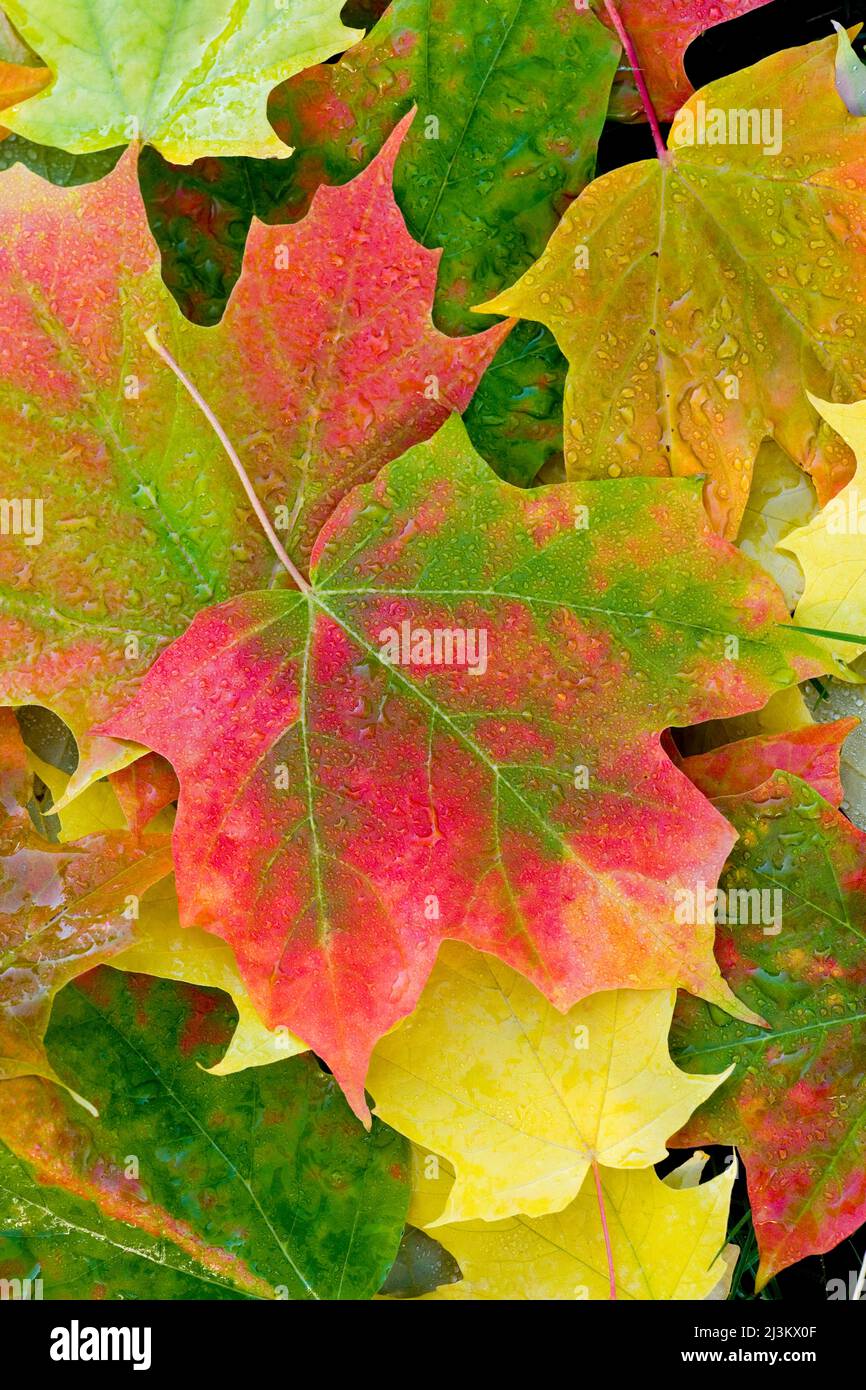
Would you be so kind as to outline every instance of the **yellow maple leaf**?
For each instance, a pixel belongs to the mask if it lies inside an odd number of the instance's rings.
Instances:
[[[779,548],[796,556],[803,570],[806,586],[794,614],[794,624],[814,630],[858,636],[864,634],[862,644],[838,637],[824,638],[828,656],[827,669],[844,679],[860,680],[846,665],[866,650],[866,400],[845,406],[811,397],[812,403],[821,416],[851,448],[858,463],[852,480],[812,519],[779,542]]]
[[[731,1247],[724,1247],[730,1202],[737,1169],[735,1160],[712,1181],[696,1185],[707,1156],[695,1156],[661,1181],[652,1170],[622,1171],[600,1169],[600,1192],[610,1244],[609,1259],[598,1191],[590,1181],[564,1212],[539,1218],[515,1217],[493,1223],[476,1222],[443,1226],[434,1223],[451,1179],[442,1165],[436,1178],[424,1177],[425,1157],[415,1152],[416,1177],[408,1219],[415,1225],[436,1225],[435,1236],[459,1263],[463,1280],[442,1286],[424,1297],[436,1301],[519,1300],[608,1300],[613,1279],[617,1300],[683,1301],[725,1297],[731,1279]]]
[[[497,960],[459,943],[447,942],[414,1013],[377,1044],[367,1082],[380,1117],[413,1140],[450,1160],[458,1176],[439,1221],[496,1220],[518,1213],[537,1216],[561,1210],[579,1194],[592,1164],[621,1169],[644,1169],[666,1157],[665,1141],[727,1076],[688,1076],[673,1064],[666,1043],[676,995],[673,991],[610,991],[591,996],[561,1015],[526,979]]]
[[[810,522],[818,510],[814,487],[807,474],[791,460],[775,442],[768,440],[762,445],[755,462],[751,489],[736,543],[739,549],[771,575],[784,593],[789,609],[794,609],[803,592],[803,574],[796,560],[781,550],[779,545],[793,530]]]

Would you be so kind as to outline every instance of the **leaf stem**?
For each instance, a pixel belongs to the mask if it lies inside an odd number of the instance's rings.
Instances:
[[[866,635],[860,634],[853,634],[831,630],[802,626],[786,622],[776,624],[790,631],[795,631],[830,640],[849,642],[853,644],[866,645]]]
[[[609,1296],[611,1301],[617,1301],[616,1276],[605,1205],[598,1162],[593,1159],[592,1166],[606,1252],[609,1277]]]
[[[176,375],[214,430],[235,470],[266,536],[278,558],[300,591],[308,596],[312,592],[311,587],[284,549],[255,491],[244,467],[225,431],[209,405],[169,351],[159,340],[156,326],[152,326],[144,335],[148,344]]]
[[[605,7],[626,55],[637,86],[652,133],[658,158],[665,163],[669,160],[669,155],[643,73],[639,63],[635,48],[615,4],[610,0],[604,0]]]

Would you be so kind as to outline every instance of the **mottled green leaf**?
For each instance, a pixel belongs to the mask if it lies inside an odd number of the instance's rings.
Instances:
[[[727,797],[722,777],[717,804],[740,834],[721,880],[723,921],[718,926],[716,956],[737,996],[767,1021],[766,1030],[738,1021],[683,995],[674,1018],[670,1050],[681,1067],[708,1075],[734,1063],[735,1072],[692,1117],[674,1141],[683,1145],[729,1143],[739,1146],[746,1168],[753,1219],[761,1253],[758,1289],[776,1273],[804,1257],[831,1249],[866,1221],[866,1175],[862,1156],[866,1137],[866,838],[803,780],[780,771],[754,791]]]
[[[33,1078],[0,1085],[0,1252],[0,1276],[17,1277],[27,1271],[42,1279],[45,1299],[98,1298],[207,1299],[231,1298],[352,1299],[373,1297],[390,1270],[404,1226],[409,1197],[407,1142],[377,1121],[368,1135],[350,1112],[335,1082],[309,1054],[230,1077],[212,1077],[201,1069],[217,1060],[234,1030],[235,1014],[222,994],[103,969],[63,991],[57,1002],[46,1043],[58,1075],[82,1078],[100,1113],[91,1117],[59,1088]]]

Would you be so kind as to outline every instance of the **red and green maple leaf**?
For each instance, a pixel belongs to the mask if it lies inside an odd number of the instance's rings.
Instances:
[[[360,177],[342,189],[322,189],[303,225],[279,229],[255,225],[247,247],[245,269],[223,322],[209,331],[184,321],[160,280],[158,251],[146,223],[131,151],[102,182],[74,189],[53,188],[19,167],[0,175],[0,462],[7,496],[42,501],[45,533],[39,546],[10,535],[0,551],[0,701],[48,705],[73,729],[81,755],[71,790],[129,759],[129,751],[88,735],[91,727],[128,699],[155,656],[207,604],[284,579],[259,528],[250,525],[248,500],[212,429],[144,340],[152,327],[196,377],[239,449],[246,469],[293,559],[303,567],[318,529],[344,493],[440,426],[451,410],[462,409],[509,327],[502,325],[467,339],[448,338],[433,328],[429,314],[439,256],[418,246],[408,234],[390,188],[392,170],[406,124]]]
[[[781,895],[781,913],[768,928],[769,915],[748,911],[749,922],[720,924],[715,951],[725,977],[739,998],[767,1021],[764,1029],[725,1018],[693,998],[681,997],[674,1019],[670,1049],[681,1067],[704,1075],[733,1064],[736,1071],[696,1113],[672,1142],[680,1145],[730,1143],[739,1146],[746,1168],[752,1215],[761,1256],[756,1285],[758,1291],[778,1272],[805,1257],[832,1249],[866,1221],[866,1176],[862,1159],[866,1122],[863,1076],[866,1065],[866,944],[866,837],[805,781],[789,772],[778,772],[757,788],[730,796],[722,764],[715,802],[740,835],[720,883],[729,898],[769,891]]]
[[[784,626],[788,612],[774,583],[709,530],[695,482],[648,480],[548,487],[527,493],[500,483],[472,450],[456,415],[431,443],[417,447],[342,502],[316,542],[310,589],[250,594],[203,612],[154,665],[132,702],[103,731],[147,745],[172,761],[181,784],[174,845],[181,918],[228,939],[263,1020],[286,1025],[325,1059],[360,1114],[369,1053],[378,1038],[414,1007],[443,937],[467,940],[525,973],[561,1009],[599,989],[680,985],[717,1002],[731,1004],[712,960],[712,930],[675,924],[674,889],[702,877],[714,884],[732,842],[729,828],[663,754],[659,731],[762,705],[774,689],[804,675],[816,663],[812,640]],[[436,630],[487,644],[483,663],[423,664],[423,636]],[[422,635],[421,665],[394,664],[389,632]]]
[[[693,783],[708,797],[729,796],[750,791],[758,787],[776,771],[788,772],[808,782],[832,805],[840,807],[844,796],[840,773],[840,754],[843,742],[859,724],[857,718],[846,718],[823,724],[808,725],[789,733],[760,735],[720,746],[705,753],[679,759],[678,764]]]
[[[744,15],[768,4],[771,0],[616,0],[615,9],[630,39],[656,114],[661,121],[670,121],[694,90],[685,70],[684,59],[686,51],[695,39],[716,26]],[[611,113],[617,119],[646,119],[646,114],[641,99],[630,73],[629,59],[625,57],[622,78],[616,85]],[[610,7],[603,0],[592,0],[600,18],[616,33]]]

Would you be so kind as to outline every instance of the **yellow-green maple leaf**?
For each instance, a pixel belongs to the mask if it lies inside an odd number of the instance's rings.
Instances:
[[[770,435],[811,474],[823,503],[851,476],[851,454],[814,414],[807,392],[851,400],[866,392],[865,120],[849,113],[835,86],[836,37],[777,54],[699,91],[677,115],[663,157],[616,169],[589,186],[569,208],[542,256],[517,284],[477,309],[522,317],[550,327],[570,364],[564,406],[564,457],[569,478],[706,474],[706,504],[717,529],[733,538],[738,532],[758,446]]]
[[[821,416],[851,448],[858,464],[852,480],[811,520],[779,542],[779,548],[796,556],[805,574],[805,589],[793,616],[797,625],[818,630],[864,636],[863,644],[827,637],[828,669],[843,678],[860,679],[848,671],[847,663],[866,651],[866,400],[847,406],[811,398]]]
[[[694,1161],[689,1159],[685,1185],[678,1170],[661,1181],[651,1169],[630,1171],[601,1169],[600,1182],[609,1234],[617,1300],[687,1301],[718,1297],[718,1286],[729,1279],[729,1267],[723,1251],[737,1162],[731,1161],[725,1172],[705,1184],[694,1185]],[[435,1236],[458,1262],[464,1278],[460,1282],[444,1285],[425,1298],[440,1301],[513,1300],[607,1300],[610,1296],[610,1275],[596,1187],[590,1181],[564,1212],[539,1218],[515,1217],[492,1223],[476,1222],[435,1226]],[[433,1225],[451,1180],[441,1165],[437,1176],[425,1176],[425,1159],[416,1152],[413,1197],[408,1219],[415,1225]]]
[[[499,961],[459,943],[446,942],[415,1012],[376,1046],[367,1082],[379,1115],[394,1128],[453,1163],[458,1176],[440,1221],[497,1220],[518,1212],[533,1216],[561,1210],[578,1195],[593,1163],[624,1169],[646,1168],[666,1157],[665,1141],[728,1074],[699,1078],[680,1071],[670,1059],[667,1040],[676,994],[672,991],[610,991],[590,996],[563,1015],[553,1008],[531,983]]]
[[[111,0],[7,0],[3,0],[10,19],[57,78],[48,89],[4,112],[3,124],[28,139],[75,153],[93,152],[138,140],[154,145],[169,161],[186,164],[201,156],[287,157],[291,152],[267,122],[267,95],[279,83],[349,47],[362,34],[340,24],[341,0],[196,0],[148,0],[147,4],[124,4]]]

